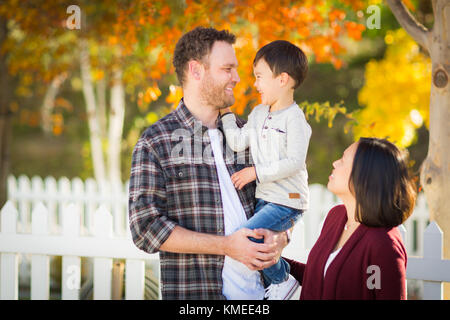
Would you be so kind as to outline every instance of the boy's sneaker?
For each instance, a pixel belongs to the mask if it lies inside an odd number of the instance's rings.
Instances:
[[[268,287],[265,290],[265,298],[268,300],[289,300],[293,295],[299,287],[299,282],[291,275],[290,274],[288,280],[278,284],[272,284]]]

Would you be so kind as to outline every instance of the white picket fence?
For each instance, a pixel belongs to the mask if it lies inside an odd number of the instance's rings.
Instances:
[[[68,299],[75,300],[79,299],[81,272],[80,257],[93,257],[93,295],[94,299],[111,299],[112,262],[114,258],[126,259],[125,274],[125,299],[144,299],[144,274],[145,260],[158,260],[158,254],[148,254],[135,247],[130,236],[119,238],[113,236],[112,221],[112,216],[103,205],[95,212],[92,236],[80,236],[81,217],[80,211],[74,203],[67,206],[62,210],[62,227],[61,234],[50,234],[48,228],[49,212],[43,204],[38,203],[32,212],[31,233],[17,233],[17,222],[18,213],[12,202],[8,201],[1,211],[0,253],[0,299],[18,299],[18,286],[19,282],[18,267],[18,254],[31,254],[31,299],[49,299],[49,256],[62,256],[62,299]]]
[[[19,220],[18,232],[29,232],[31,227],[31,210],[41,201],[47,208],[49,212],[49,225],[51,232],[60,232],[61,225],[60,221],[62,209],[71,202],[79,207],[81,214],[81,234],[92,234],[94,222],[94,213],[101,204],[113,214],[113,231],[115,235],[124,236],[128,230],[127,225],[128,216],[127,213],[128,189],[128,182],[118,189],[113,189],[108,184],[100,185],[93,179],[89,178],[84,181],[79,178],[70,179],[63,177],[57,180],[52,177],[43,178],[35,176],[30,179],[26,176],[22,175],[17,178],[13,176],[9,176],[7,181],[8,199],[18,206]]]
[[[8,198],[16,207],[18,211],[18,232],[31,232],[31,212],[40,201],[46,206],[49,212],[49,227],[51,233],[58,233],[61,229],[61,211],[67,204],[72,203],[78,206],[81,214],[81,235],[87,235],[92,234],[95,211],[102,205],[111,212],[113,219],[113,234],[119,237],[123,237],[129,232],[127,207],[128,203],[128,182],[124,183],[123,187],[113,191],[108,185],[100,186],[92,178],[82,181],[79,177],[71,180],[64,177],[57,180],[52,177],[43,178],[35,176],[30,179],[23,175],[16,178],[12,176],[8,176]],[[317,239],[325,216],[333,206],[339,203],[338,199],[321,184],[310,185],[310,209],[305,213],[303,220],[305,227],[305,248],[310,249]],[[429,221],[429,217],[425,197],[421,194],[418,199],[413,215],[405,222],[405,227],[409,235],[407,242],[408,254],[413,255],[423,255],[423,233]]]
[[[142,299],[144,295],[144,261],[158,262],[158,254],[149,255],[139,250],[134,246],[129,232],[127,215],[127,186],[120,190],[113,191],[106,188],[98,188],[93,180],[82,181],[77,178],[71,181],[65,178],[57,181],[50,177],[43,180],[38,177],[33,177],[30,182],[27,177],[22,176],[17,179],[9,176],[8,187],[9,201],[1,211],[0,253],[0,299],[18,299],[18,281],[28,269],[24,267],[19,270],[18,256],[30,257],[31,271],[28,277],[31,284],[31,299],[48,299],[49,283],[49,257],[62,255],[62,299],[78,299],[80,284],[80,257],[91,257],[94,261],[94,299],[111,299],[111,271],[112,259],[126,259],[125,276],[125,299]],[[404,224],[403,233],[409,257],[407,275],[408,279],[417,279],[424,280],[423,297],[436,299],[442,296],[442,281],[449,281],[450,264],[448,260],[442,260],[442,233],[434,222],[425,230],[428,220],[428,215],[424,198],[420,196],[412,217]],[[302,261],[306,261],[308,253],[318,236],[325,216],[331,207],[338,203],[336,198],[321,185],[311,185],[311,208],[295,227],[292,241],[284,251],[283,255]],[[410,257],[423,254],[424,258]],[[23,259],[21,266],[27,263],[27,259]]]

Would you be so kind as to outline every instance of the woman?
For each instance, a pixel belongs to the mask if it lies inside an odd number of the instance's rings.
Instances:
[[[411,214],[415,203],[416,191],[407,169],[407,157],[388,141],[374,138],[362,138],[346,149],[341,159],[334,162],[327,188],[341,199],[344,204],[332,208],[326,218],[320,236],[311,250],[306,264],[287,259],[291,267],[291,274],[302,284],[301,299],[406,299],[406,270],[407,254],[397,226],[404,222]]]

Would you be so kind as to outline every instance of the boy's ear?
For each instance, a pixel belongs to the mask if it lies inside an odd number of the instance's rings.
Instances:
[[[284,72],[282,72],[279,76],[279,78],[281,86],[285,86],[289,84],[290,80],[290,77],[288,73]]]

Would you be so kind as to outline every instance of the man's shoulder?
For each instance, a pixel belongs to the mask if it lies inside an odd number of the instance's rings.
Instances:
[[[182,126],[180,120],[176,116],[174,110],[154,123],[147,127],[141,135],[141,139],[146,141],[150,145],[168,140],[170,140],[171,135],[174,131]]]
[[[181,122],[176,115],[174,110],[146,128],[139,138],[139,142],[144,144],[148,146],[155,151],[160,149],[166,145],[171,143],[173,134],[177,132],[177,129],[184,128]]]

